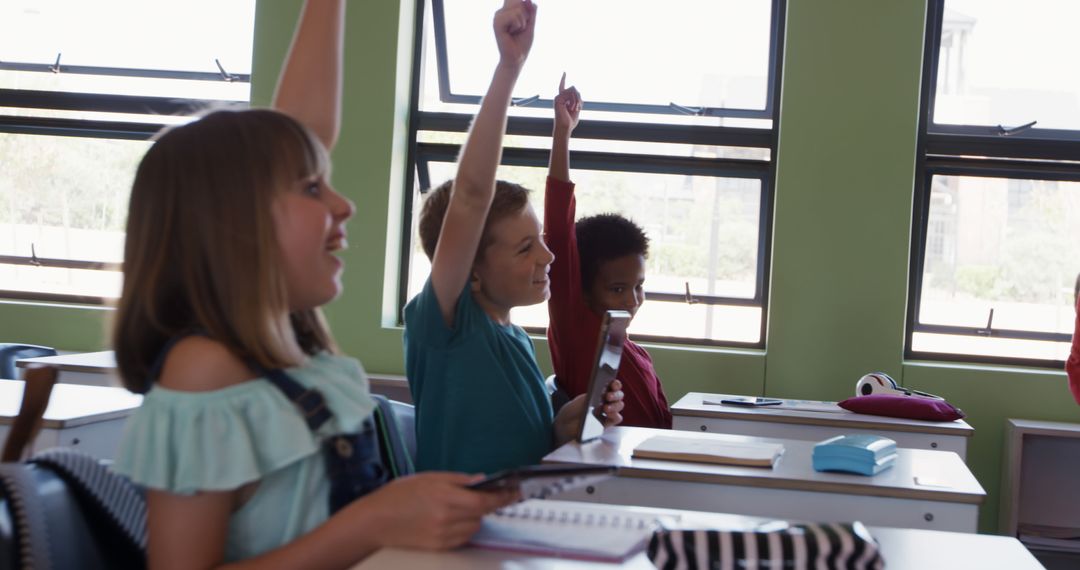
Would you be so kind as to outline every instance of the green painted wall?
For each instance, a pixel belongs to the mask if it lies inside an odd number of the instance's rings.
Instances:
[[[672,402],[691,389],[827,399],[847,398],[861,373],[882,369],[909,385],[943,395],[966,411],[976,431],[968,462],[990,496],[982,509],[981,530],[996,530],[1003,423],[1009,417],[1080,422],[1080,409],[1071,401],[1062,372],[905,362],[902,356],[925,0],[789,0],[783,88],[767,352],[650,346]],[[346,104],[342,137],[335,154],[334,185],[357,203],[358,212],[350,226],[345,295],[326,310],[343,349],[361,359],[369,371],[403,373],[400,330],[385,325],[393,320],[407,109],[414,0],[351,3],[347,26]],[[68,350],[95,350],[105,347],[106,309],[0,302],[0,338],[53,345]],[[299,0],[260,0],[256,26],[253,101],[267,104],[300,6]],[[545,341],[536,340],[540,362],[549,360]]]

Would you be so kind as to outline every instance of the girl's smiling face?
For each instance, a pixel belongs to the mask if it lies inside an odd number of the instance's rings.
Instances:
[[[306,310],[321,306],[333,300],[341,291],[341,272],[344,262],[334,254],[347,247],[345,223],[355,212],[354,203],[335,191],[327,182],[322,174],[304,178],[275,198],[273,210],[276,233],[281,254],[290,311]]]

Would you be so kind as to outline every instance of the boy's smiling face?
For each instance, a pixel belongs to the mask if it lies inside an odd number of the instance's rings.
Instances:
[[[550,295],[548,272],[554,257],[544,242],[542,235],[542,225],[531,205],[526,205],[521,211],[507,215],[492,222],[488,230],[491,241],[474,265],[471,289],[474,296],[488,314],[496,321],[505,324],[509,323],[509,312],[512,307],[531,305],[545,301]]]
[[[590,309],[601,315],[608,310],[624,310],[634,316],[646,298],[643,287],[645,276],[645,257],[640,254],[632,253],[602,262],[597,269],[595,277],[585,293],[585,300]]]

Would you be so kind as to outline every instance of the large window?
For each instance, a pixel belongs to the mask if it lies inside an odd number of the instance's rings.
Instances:
[[[9,0],[0,4],[0,298],[99,303],[118,295],[128,196],[137,164],[148,147],[150,137],[165,126],[190,120],[192,114],[216,105],[247,104],[249,94],[255,0],[220,2],[196,0],[179,7],[169,3],[141,0],[78,1],[74,0]]]
[[[1080,42],[1072,27],[1080,17],[1080,3],[1054,0],[1033,0],[1023,3],[1006,0],[931,0],[928,14],[913,241],[907,356],[919,358],[1059,366],[1068,354],[1080,275],[1080,74],[1072,73]]]
[[[742,0],[719,3],[708,0],[679,0],[674,3],[553,0],[543,3],[530,58],[515,90],[499,177],[533,188],[533,205],[541,216],[551,128],[552,99],[562,71],[581,91],[586,102],[571,144],[571,174],[577,186],[578,216],[615,211],[643,226],[651,241],[646,280],[647,301],[631,327],[637,338],[704,344],[763,347],[777,116],[778,75],[784,10],[782,0]],[[464,0],[425,0],[418,11],[409,182],[401,273],[400,306],[419,291],[431,268],[417,240],[416,218],[426,190],[453,177],[456,157],[496,62],[497,52],[490,29],[492,5]],[[513,320],[536,332],[547,325],[546,305],[515,308]]]

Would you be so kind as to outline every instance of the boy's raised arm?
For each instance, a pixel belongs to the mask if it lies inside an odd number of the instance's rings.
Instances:
[[[340,129],[345,1],[341,0],[306,0],[300,19],[274,95],[272,107],[290,115],[312,130],[328,150],[336,144]]]
[[[576,87],[565,88],[566,73],[562,73],[559,86],[559,91],[554,100],[554,124],[552,138],[552,147],[549,162],[549,176],[559,181],[570,182],[569,167],[569,140],[574,129],[577,126],[582,105],[582,99]]]
[[[431,282],[445,322],[452,327],[457,301],[470,277],[488,212],[494,195],[496,169],[501,159],[502,143],[511,93],[533,42],[536,7],[530,0],[505,0],[503,7],[495,13],[494,30],[500,54],[500,60],[461,153],[449,203],[432,262]]]

